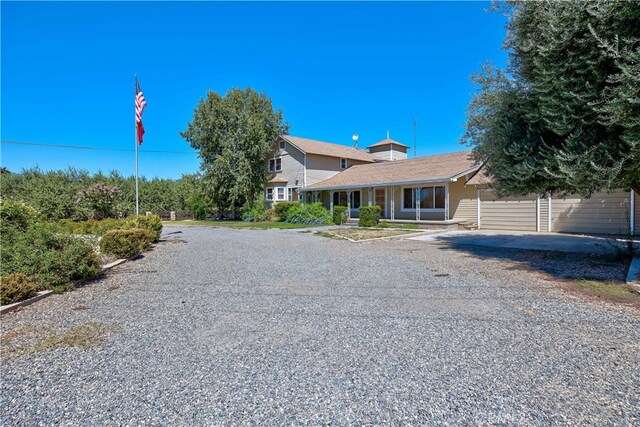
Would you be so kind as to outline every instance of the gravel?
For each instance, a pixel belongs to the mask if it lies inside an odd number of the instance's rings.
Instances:
[[[431,243],[399,239],[354,244],[294,230],[240,230],[201,227],[165,228],[163,241],[141,259],[114,268],[103,277],[73,292],[54,296],[2,318],[2,359],[0,407],[2,425],[413,425],[640,425],[640,316],[629,308],[584,300],[560,290],[549,276],[522,259],[493,254],[447,249]],[[57,344],[74,340],[57,338],[90,324],[102,336],[90,336],[79,346]]]

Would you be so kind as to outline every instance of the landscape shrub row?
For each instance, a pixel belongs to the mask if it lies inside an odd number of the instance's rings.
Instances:
[[[1,234],[0,255],[0,294],[3,304],[15,302],[28,297],[38,290],[50,289],[56,291],[62,291],[70,287],[73,281],[93,277],[101,271],[100,262],[95,246],[97,238],[92,236],[103,236],[103,253],[128,258],[145,249],[159,239],[162,228],[161,220],[157,215],[143,216],[133,216],[123,219],[90,220],[81,222],[73,222],[68,220],[52,223],[40,221],[41,217],[37,211],[23,203],[2,199],[0,203],[0,230]],[[116,234],[118,237],[106,237],[109,233]]]
[[[286,221],[290,223],[294,223],[312,225],[331,224],[332,220],[331,213],[326,209],[322,203],[318,202],[319,203],[308,203],[304,204],[298,203],[288,209]]]
[[[380,222],[381,210],[380,206],[361,206],[359,209],[359,226],[364,227],[372,227],[376,226]],[[335,206],[334,209],[335,212]]]
[[[341,225],[347,222],[348,218],[347,209],[347,207],[343,206],[334,206],[333,209],[333,217],[332,219],[334,224],[339,225]]]

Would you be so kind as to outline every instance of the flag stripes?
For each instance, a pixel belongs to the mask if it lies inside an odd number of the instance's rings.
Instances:
[[[136,76],[135,83],[135,112],[137,135],[137,141],[138,145],[142,145],[144,132],[145,132],[142,120],[142,116],[143,112],[146,107],[147,103],[139,84],[137,77]]]

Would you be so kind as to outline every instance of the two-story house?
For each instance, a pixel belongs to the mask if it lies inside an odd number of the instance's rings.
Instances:
[[[265,190],[265,195],[268,207],[279,201],[289,200],[294,201],[299,199],[299,193],[305,187],[328,179],[354,165],[373,163],[381,159],[373,153],[351,147],[283,134],[278,140],[268,158],[266,166],[268,173],[268,178]]]

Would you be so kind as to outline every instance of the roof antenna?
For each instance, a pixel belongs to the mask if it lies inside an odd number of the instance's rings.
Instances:
[[[353,147],[357,149],[359,148],[358,143],[358,139],[359,137],[357,133],[354,133],[352,137],[352,139],[354,142],[354,143]]]
[[[389,134],[389,130],[387,130],[387,138],[385,139],[389,139],[390,138]]]

